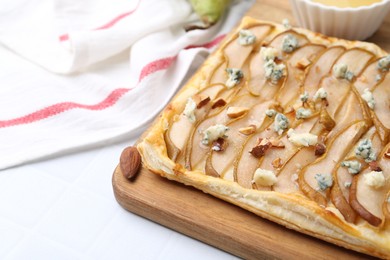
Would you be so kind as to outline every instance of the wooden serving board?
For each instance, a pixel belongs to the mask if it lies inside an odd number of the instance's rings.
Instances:
[[[245,259],[294,259],[298,258],[309,259],[370,259],[367,255],[357,253],[291,230],[259,217],[247,211],[190,187],[163,178],[154,174],[143,168],[135,180],[131,182],[124,178],[118,166],[114,172],[112,180],[114,193],[119,204],[127,210],[182,233]],[[247,14],[255,18],[278,22],[287,17],[294,26],[294,20],[287,0],[258,0]],[[384,49],[390,52],[390,17],[389,14],[380,29],[369,41],[376,43]]]

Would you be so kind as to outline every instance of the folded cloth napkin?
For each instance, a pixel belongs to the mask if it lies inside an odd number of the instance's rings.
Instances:
[[[206,30],[193,30],[186,33],[182,26],[197,21],[197,17],[186,0],[118,0],[114,1],[96,0],[73,1],[69,0],[45,0],[37,1],[15,0],[2,0],[0,6],[0,169],[2,169],[37,160],[118,141],[138,134],[162,109],[184,81],[204,60],[208,54],[238,22],[253,1],[234,1],[225,16],[214,26]]]

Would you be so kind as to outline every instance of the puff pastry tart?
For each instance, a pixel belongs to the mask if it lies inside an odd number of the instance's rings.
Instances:
[[[235,32],[211,55],[193,77],[163,111],[146,136],[138,146],[144,165],[154,173],[199,189],[284,226],[347,248],[382,258],[390,258],[390,77],[389,72],[390,56],[374,44],[331,38],[306,30],[245,17]]]

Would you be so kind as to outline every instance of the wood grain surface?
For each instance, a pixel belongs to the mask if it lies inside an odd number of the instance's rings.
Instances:
[[[119,204],[127,210],[165,226],[245,259],[371,259],[366,255],[357,253],[291,230],[261,218],[247,211],[218,199],[193,188],[175,182],[169,181],[154,174],[143,168],[135,180],[131,182],[124,178],[118,166],[114,172],[112,179],[114,194]],[[288,18],[292,24],[296,25],[287,0],[258,0],[248,12],[247,15],[260,19],[281,22],[283,18]],[[368,41],[374,42],[390,53],[390,16],[388,15],[379,30]]]
[[[117,167],[112,178],[115,196],[119,204],[127,210],[165,226],[245,259],[340,259],[370,259],[368,256],[351,251],[294,231],[259,217],[254,214],[195,189],[166,179],[142,169],[136,179],[132,183],[122,175],[119,167]]]

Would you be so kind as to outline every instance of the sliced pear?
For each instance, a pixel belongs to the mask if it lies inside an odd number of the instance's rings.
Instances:
[[[321,86],[327,93],[327,99],[329,102],[327,107],[327,111],[333,119],[335,115],[339,106],[345,102],[345,100],[350,90],[350,85],[348,81],[344,80],[339,80],[333,77],[333,76],[329,76],[322,79]]]
[[[288,74],[290,75],[281,89],[280,89],[276,98],[278,102],[280,102],[281,106],[284,107],[298,97],[299,93],[299,89],[303,84],[305,73],[306,72],[296,67],[296,63],[303,58],[310,60],[314,60],[316,56],[320,53],[325,49],[323,45],[306,44],[308,45],[303,46],[295,51],[289,58],[290,59],[286,61]]]
[[[194,124],[190,122],[186,116],[180,114],[172,123],[169,133],[169,138],[173,145],[180,149],[184,150],[184,147],[192,128],[194,127]],[[206,88],[199,92],[197,95],[207,96],[213,99],[220,93],[224,86],[216,84]],[[208,104],[204,106],[200,109],[195,109],[195,118],[199,121],[203,120],[206,115],[211,108],[211,106],[208,102]]]
[[[327,193],[328,189],[320,190],[316,177],[317,174],[322,174],[331,175],[339,161],[342,160],[351,148],[365,131],[368,129],[365,121],[359,121],[361,122],[354,123],[342,131],[332,140],[331,140],[326,144],[327,148],[327,153],[311,164],[303,168],[299,178],[299,184],[302,191],[309,197],[321,205],[325,206],[327,201]]]
[[[386,143],[389,141],[390,129],[390,95],[389,91],[390,79],[390,74],[387,73],[383,81],[376,86],[372,92],[375,102],[375,107],[372,113],[374,123],[380,134],[383,142]]]
[[[336,64],[346,64],[348,67],[348,71],[349,71],[353,72],[355,76],[358,76],[372,59],[374,59],[374,54],[366,50],[359,48],[354,48],[347,50],[336,62]]]
[[[273,47],[279,50],[281,50],[281,55],[283,56],[287,56],[291,54],[289,53],[284,52],[283,53],[282,48],[284,37],[288,36],[286,35],[291,35],[295,37],[298,41],[298,47],[295,51],[300,50],[298,49],[305,45],[309,42],[309,41],[306,36],[297,32],[293,30],[287,30],[277,35],[272,39],[268,45],[268,46]]]
[[[214,168],[220,175],[224,175],[225,172],[230,170],[233,166],[234,159],[238,157],[243,144],[248,137],[249,136],[241,134],[239,130],[244,125],[257,125],[258,127],[262,125],[265,118],[265,112],[271,104],[273,102],[264,102],[256,105],[252,107],[248,114],[244,117],[229,124],[228,123],[229,131],[227,140],[229,144],[229,148],[222,153],[214,153],[213,156],[212,164]]]
[[[210,76],[209,84],[225,84],[227,78],[226,73],[227,63],[225,62],[223,63],[222,63],[218,66],[216,68],[213,72],[211,78]]]
[[[353,175],[349,172],[347,167],[340,167],[340,164],[339,166],[334,173],[334,177],[335,181],[338,185],[338,189],[340,190],[342,194],[341,194],[348,203],[349,203],[350,190],[350,187],[353,181]],[[361,138],[361,140],[364,139],[368,139],[372,140],[373,144],[378,145],[377,140],[379,138],[375,138],[376,134],[375,127],[371,127]],[[341,161],[359,161],[362,165],[366,164],[361,159],[356,157],[355,152],[355,147],[354,147],[349,151],[348,155]],[[335,193],[339,194],[339,190]],[[337,203],[335,206],[338,207]]]
[[[373,60],[368,64],[367,65],[361,74],[359,75],[354,83],[354,86],[359,93],[361,95],[365,89],[369,89],[371,91],[375,86],[377,84],[382,80],[377,77],[383,78],[382,73],[378,70],[377,66],[378,62],[378,59],[374,59],[376,60]]]
[[[340,46],[331,47],[320,53],[309,68],[303,83],[304,88],[308,93],[311,98],[314,95],[318,89],[319,84],[322,78],[329,73],[335,61],[345,50],[345,48]]]
[[[187,145],[186,152],[185,151],[186,159],[186,163],[187,167],[191,166],[196,166],[204,158],[206,150],[207,150],[205,146],[201,144],[202,137],[201,132],[211,126],[217,123],[226,125],[235,121],[238,118],[231,119],[227,114],[227,109],[221,108],[217,114],[213,114],[208,116],[204,121],[200,122],[192,132],[191,139]],[[244,105],[250,107],[259,102],[256,98],[248,94],[244,94],[246,95],[236,96],[229,102],[229,106],[235,106],[239,107]],[[249,124],[247,123],[256,125],[256,118],[261,117],[262,119],[265,115],[261,114],[253,118],[253,116],[245,116],[249,119],[243,123],[244,125]],[[229,136],[233,131],[229,130],[227,134]],[[228,140],[229,144],[231,141],[231,137]],[[231,90],[225,90],[226,92]],[[219,172],[219,169],[216,170]],[[267,106],[269,105],[267,102]]]
[[[169,131],[165,131],[164,136],[164,140],[166,144],[168,156],[172,161],[176,161],[176,160],[181,152],[181,150],[175,146],[171,139],[170,138]]]
[[[258,50],[258,52],[252,55],[251,55],[249,63],[249,76],[250,78],[248,82],[248,89],[251,94],[256,96],[260,96],[262,88],[267,82],[266,77],[265,79],[264,66],[265,62],[261,56],[260,52]]]
[[[258,52],[251,56],[249,64],[250,81],[248,83],[248,89],[253,95],[260,96],[267,100],[272,99],[278,89],[284,82],[285,78],[281,79],[277,84],[273,84],[268,81],[265,77],[264,70],[264,65],[266,61],[263,58],[259,50]],[[282,43],[283,39],[287,34],[291,34],[295,36],[298,40],[300,46],[305,45],[308,41],[306,37],[293,31],[287,31],[289,32],[284,32],[277,35],[272,39],[267,47],[271,47],[277,49],[281,56],[285,56],[282,51]],[[305,57],[301,55],[300,58]]]
[[[382,170],[385,180],[384,185],[378,188],[374,188],[369,186],[365,181],[365,174],[369,174],[372,170],[368,167],[358,175],[354,176],[354,181],[351,188],[350,195],[350,202],[352,207],[357,211],[360,216],[372,225],[377,226],[381,224],[385,217],[383,209],[383,205],[387,198],[387,194],[390,189],[390,172],[386,170]],[[389,169],[390,165],[390,160],[384,157],[383,152],[381,156],[377,162],[381,169]],[[378,147],[374,147],[375,150],[378,150]]]
[[[260,168],[267,170],[274,170],[272,163],[275,159],[280,158],[284,162],[288,161],[290,157],[292,157],[300,148],[289,141],[287,135],[283,135],[280,140],[282,141],[285,146],[284,148],[270,148],[262,161],[259,165]],[[314,116],[312,119],[306,120],[300,124],[296,127],[294,129],[297,134],[302,133],[309,133],[312,128],[317,120]]]
[[[350,205],[345,197],[343,196],[340,184],[337,178],[335,178],[334,181],[331,191],[330,196],[331,200],[335,206],[340,212],[344,217],[347,222],[354,223],[356,219],[356,214],[354,210]]]
[[[220,176],[217,171],[213,168],[211,161],[212,161],[213,151],[214,150],[210,149],[206,156],[205,165],[205,174],[209,176],[216,177],[220,177]]]
[[[273,190],[283,193],[302,193],[299,187],[298,182],[298,178],[301,168],[313,162],[317,158],[314,154],[314,147],[302,147],[291,157],[284,164],[280,170],[279,168],[278,178],[278,182],[273,186]]]
[[[256,45],[262,42],[265,37],[267,36],[271,29],[271,26],[267,25],[258,25],[248,29],[256,36],[256,40],[255,44],[244,46],[239,44],[236,38],[227,44],[223,49],[225,56],[226,61],[227,59],[227,67],[234,68],[241,68],[251,52]],[[240,53],[240,56],[235,54]]]
[[[259,132],[249,137],[243,145],[239,155],[236,159],[234,163],[234,172],[238,183],[244,187],[249,187],[253,184],[251,183],[255,169],[260,168],[261,162],[266,157],[262,157],[258,159],[248,152],[257,145],[259,138],[279,139],[279,135],[274,131],[273,126],[269,119],[264,121],[264,127],[260,128]],[[257,189],[270,190],[270,187],[262,187],[256,186]],[[273,147],[269,150],[284,150],[287,148],[279,148]],[[289,118],[290,122],[293,121],[292,115],[285,115]],[[271,160],[270,166],[273,171]]]
[[[350,204],[355,211],[364,219],[369,223],[374,226],[379,226],[382,222],[381,218],[380,218],[376,216],[370,212],[362,205],[361,205],[356,197],[357,196],[358,176],[354,176],[352,184],[350,194]]]
[[[371,124],[370,118],[366,112],[364,106],[359,99],[354,91],[350,91],[347,95],[344,102],[343,102],[336,108],[335,112],[334,119],[336,123],[334,128],[332,130],[328,135],[327,138],[330,139],[335,135],[342,129],[353,122],[359,121],[363,120],[367,122],[367,124]]]
[[[247,188],[252,188],[252,183],[253,175],[259,163],[259,159],[251,155],[249,152],[257,143],[259,138],[265,138],[273,136],[276,133],[272,130],[268,128],[264,130],[251,136],[245,141],[236,158],[233,164],[234,166],[234,173],[235,179],[242,187]]]

